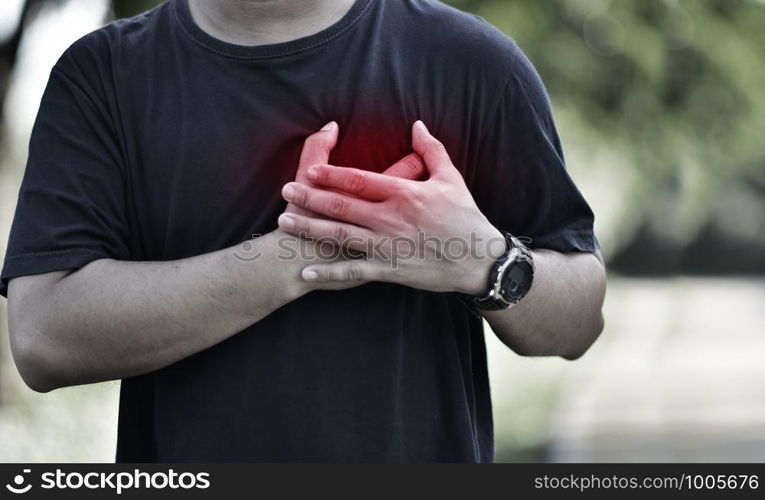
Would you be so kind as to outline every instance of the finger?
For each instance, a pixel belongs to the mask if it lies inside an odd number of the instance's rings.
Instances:
[[[422,121],[418,120],[413,126],[412,135],[412,145],[414,150],[423,158],[427,171],[431,177],[451,177],[456,171],[445,147],[439,140],[432,136]]]
[[[352,260],[336,263],[311,265],[303,269],[301,275],[304,280],[314,282],[355,282],[382,281],[386,273],[386,268],[385,264],[377,261],[369,260]]]
[[[301,181],[306,181],[306,172],[310,166],[317,164],[324,164],[328,163],[330,154],[336,145],[338,140],[339,126],[333,121],[324,126],[321,130],[309,136],[304,143],[299,162],[298,171],[296,175],[296,180]]]
[[[411,153],[386,169],[383,173],[385,175],[411,180],[422,180],[427,172],[423,159],[418,153]]]
[[[338,139],[339,127],[334,121],[327,124],[319,131],[309,136],[304,142],[295,179],[297,181],[307,183],[309,182],[306,175],[308,168],[315,163],[324,163],[328,162],[330,154],[336,145]],[[287,212],[308,215],[313,215],[308,211],[300,208],[289,202],[286,209]]]
[[[314,185],[328,188],[371,200],[381,201],[389,198],[398,191],[402,189],[402,185],[408,181],[399,178],[352,168],[339,167],[328,165],[316,165],[308,169],[307,176]]]
[[[379,219],[377,203],[370,202],[339,193],[318,189],[295,182],[285,184],[282,193],[285,200],[301,208],[309,210],[321,215],[358,225],[368,227]]]
[[[287,232],[298,236],[311,238],[316,240],[329,241],[338,245],[362,252],[367,251],[367,243],[374,240],[375,235],[371,230],[354,225],[341,222],[284,213],[278,219],[279,228]]]

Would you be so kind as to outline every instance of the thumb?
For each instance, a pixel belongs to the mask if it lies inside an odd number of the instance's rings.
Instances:
[[[426,172],[426,168],[422,159],[418,153],[411,153],[385,170],[383,174],[404,179],[413,180],[420,180]]]
[[[451,160],[445,147],[439,140],[432,136],[423,122],[419,120],[413,125],[412,136],[412,144],[413,150],[421,156],[431,177],[448,176],[453,167]]]
[[[307,182],[306,173],[309,167],[315,165],[328,163],[330,154],[336,145],[338,139],[339,127],[337,123],[333,121],[324,126],[321,130],[309,136],[304,143],[300,158],[296,181]]]
[[[302,280],[313,282],[338,282],[357,283],[382,280],[385,269],[385,264],[369,259],[354,259],[326,264],[310,265],[302,270],[301,274]]]

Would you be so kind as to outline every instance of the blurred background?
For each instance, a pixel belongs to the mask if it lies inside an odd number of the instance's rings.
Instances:
[[[765,132],[765,0],[451,0],[456,7],[476,13],[513,37],[536,65],[551,95],[570,171],[596,213],[596,230],[610,269],[605,332],[591,351],[579,361],[519,358],[487,332],[496,430],[497,461],[765,461]],[[112,19],[134,15],[159,3],[151,0],[1,0],[0,11],[0,252],[3,256],[27,153],[28,139],[50,69],[65,48],[82,35]],[[114,461],[118,381],[37,394],[25,387],[12,362],[7,337],[6,302],[0,299],[0,461]]]

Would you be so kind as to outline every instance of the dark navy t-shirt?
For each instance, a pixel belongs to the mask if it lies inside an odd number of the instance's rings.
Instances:
[[[497,228],[532,238],[531,246],[564,252],[596,250],[592,212],[567,173],[546,92],[535,70],[513,41],[479,19],[432,0],[358,0],[341,21],[319,33],[286,43],[249,47],[225,43],[206,34],[192,20],[185,0],[172,0],[140,16],[111,23],[74,43],[54,66],[39,111],[2,275],[2,294],[12,277],[81,267],[94,260],[167,261],[219,250],[276,229],[277,216],[286,208],[279,189],[294,178],[304,138],[333,119],[340,124],[341,136],[331,162],[379,172],[410,152],[411,125],[420,118],[444,143],[483,212]],[[482,324],[453,294],[428,292],[386,283],[371,283],[348,291],[313,291],[222,343],[163,369],[122,381],[117,461],[491,461],[493,457],[492,412]]]

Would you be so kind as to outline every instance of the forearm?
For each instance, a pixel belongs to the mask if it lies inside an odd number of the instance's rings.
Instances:
[[[281,233],[275,232],[253,240],[247,256],[261,254],[258,259],[249,262],[237,257],[238,247],[180,260],[164,262],[125,262],[110,260],[95,261],[74,272],[64,275],[43,294],[37,293],[40,300],[13,300],[10,305],[11,330],[19,329],[14,336],[14,354],[24,362],[18,363],[23,375],[25,371],[37,389],[46,390],[59,387],[129,377],[159,369],[212,346],[241,331],[307,291],[299,271],[305,264],[305,260],[280,258],[277,243]],[[9,295],[13,298],[17,285],[13,279]],[[15,324],[17,318],[24,318],[24,324]]]
[[[519,354],[529,356],[561,356],[572,360],[581,356],[597,338],[603,327],[602,307],[606,285],[605,270],[601,261],[596,255],[589,253],[563,254],[548,250],[538,250],[533,253],[536,268],[533,285],[527,296],[517,305],[505,311],[486,311],[484,316],[499,339]]]
[[[451,291],[475,296],[484,292],[493,261],[491,242],[504,242],[502,234],[479,209],[460,172],[452,162],[443,144],[433,137],[422,122],[418,120],[412,128],[412,148],[424,161],[430,178],[422,182],[398,179],[366,171],[329,165],[315,165],[305,172],[310,185],[298,181],[286,185],[281,193],[287,202],[314,215],[294,213],[279,218],[280,228],[292,234],[331,239],[354,250],[366,251],[362,242],[373,242],[388,251],[387,255],[399,257],[397,245],[391,244],[407,238],[417,258],[396,258],[395,266],[383,251],[369,259],[310,266],[303,270],[303,278],[322,283],[341,283],[351,280],[384,281],[436,292]],[[537,251],[534,256],[537,270],[531,290],[519,305],[507,311],[489,313],[485,315],[497,335],[511,348],[523,355],[557,355],[572,359],[582,355],[596,339],[604,326],[601,312],[605,291],[605,270],[601,259],[594,254],[584,253],[565,255],[550,251]],[[457,259],[446,258],[450,241],[486,245],[484,249],[476,248]],[[431,242],[445,243],[445,248]],[[426,244],[423,235],[432,243]]]

